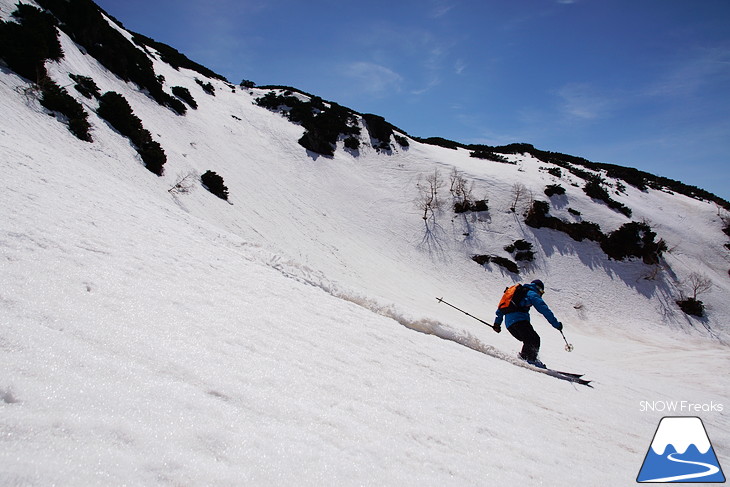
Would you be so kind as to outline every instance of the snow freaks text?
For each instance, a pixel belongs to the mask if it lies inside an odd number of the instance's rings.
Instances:
[[[675,400],[669,400],[649,401],[641,400],[639,406],[641,412],[652,412],[688,414],[694,414],[702,412],[722,412],[724,408],[723,404],[712,401],[708,403],[697,403],[684,400],[679,401]]]

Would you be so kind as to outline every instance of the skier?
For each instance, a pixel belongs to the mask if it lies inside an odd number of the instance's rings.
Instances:
[[[535,331],[530,322],[529,310],[532,306],[545,317],[550,324],[558,330],[562,330],[563,326],[556,318],[542,298],[544,291],[544,283],[540,280],[535,280],[528,284],[524,284],[516,300],[512,300],[513,306],[509,309],[497,309],[496,317],[493,328],[497,333],[501,332],[501,325],[504,318],[506,328],[510,334],[523,343],[519,357],[532,365],[542,368],[547,368],[538,358],[538,354],[540,346],[540,337]]]

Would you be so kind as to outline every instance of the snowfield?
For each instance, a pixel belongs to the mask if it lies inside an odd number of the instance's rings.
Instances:
[[[507,156],[518,164],[502,164],[469,157],[469,152],[416,143],[383,155],[365,143],[356,155],[339,146],[333,159],[309,154],[297,142],[304,129],[252,102],[269,90],[235,88],[214,79],[215,96],[206,95],[194,79],[202,75],[155,61],[155,69],[170,86],[188,87],[200,107],[180,117],[104,69],[62,33],[64,60],[46,65],[52,77],[88,109],[94,143],[82,142],[26,92],[29,83],[3,67],[0,80],[0,485],[456,485],[632,486],[662,416],[701,416],[721,465],[730,466],[729,254],[716,205],[654,190],[642,192],[630,186],[615,197],[635,212],[630,220],[584,194],[575,175],[558,179],[543,170],[550,165],[526,155]],[[575,222],[570,207],[608,232],[629,221],[647,221],[670,248],[660,270],[637,261],[611,262],[595,242],[577,242],[561,232],[527,227],[522,216],[527,200],[511,213],[514,184],[522,184],[540,200],[545,186],[557,182],[568,192],[551,200],[551,215]],[[565,352],[563,338],[533,311],[533,322],[542,339],[541,359],[556,369],[584,373],[595,388],[572,384],[527,369],[516,357],[520,344],[504,330],[501,334],[437,301],[440,297],[490,323],[505,285],[539,278],[546,282],[545,300],[563,323],[574,352]],[[97,102],[85,99],[70,86],[69,73],[91,76],[102,90],[121,93],[168,155],[163,177],[148,172],[129,142],[95,114]],[[494,264],[481,267],[469,258],[476,253],[509,256],[502,248],[518,239],[532,241],[537,258],[515,275]],[[449,176],[455,168],[474,185],[474,196],[489,199],[489,212],[455,215],[450,209]],[[708,309],[707,319],[688,318],[676,305],[691,272],[705,274],[714,285],[702,298]],[[437,169],[443,178],[445,206],[426,227],[418,203],[418,185]],[[168,191],[185,175],[216,171],[229,187],[230,205],[196,184],[188,194]],[[645,410],[644,401],[724,405],[721,411]],[[15,2],[1,0],[2,16],[6,20]]]

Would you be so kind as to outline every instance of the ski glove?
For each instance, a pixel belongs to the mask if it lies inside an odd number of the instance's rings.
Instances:
[[[500,333],[501,331],[501,325],[496,323],[493,325],[493,329],[496,333]]]

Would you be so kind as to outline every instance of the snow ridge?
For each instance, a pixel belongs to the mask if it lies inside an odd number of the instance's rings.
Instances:
[[[50,76],[88,111],[94,143],[80,141],[38,104],[27,81],[0,67],[0,445],[0,485],[528,485],[622,485],[633,479],[659,415],[639,412],[641,400],[686,399],[693,403],[722,402],[728,388],[715,371],[728,369],[729,264],[721,213],[715,205],[676,195],[630,187],[611,196],[633,209],[636,222],[646,219],[671,248],[660,266],[608,260],[597,244],[523,224],[532,198],[550,201],[550,214],[568,221],[592,221],[608,233],[629,221],[625,216],[589,199],[575,174],[551,175],[552,165],[527,154],[507,154],[508,164],[472,158],[469,153],[410,141],[385,155],[363,140],[359,150],[347,152],[341,139],[331,159],[307,153],[297,142],[304,129],[254,103],[266,90],[246,90],[183,68],[176,70],[153,56],[154,70],[171,86],[188,88],[199,106],[182,117],[152,101],[146,93],[116,77],[61,32],[64,59],[46,65]],[[562,338],[539,315],[532,318],[542,339],[541,358],[551,367],[587,374],[598,386],[591,390],[516,367],[519,342],[436,302],[441,295],[489,323],[505,285],[539,278],[546,282],[546,298],[576,350],[567,354]],[[69,85],[69,73],[91,77],[102,91],[120,92],[168,155],[163,176],[150,174],[129,142],[95,114],[98,102],[84,98]],[[708,275],[714,287],[701,297],[709,310],[705,319],[688,318],[675,305],[692,271]],[[514,274],[493,263],[480,266],[470,259],[476,254],[510,256],[504,248],[520,238],[532,242],[535,256]],[[475,198],[488,200],[489,211],[454,214],[448,186],[454,168],[472,184]],[[185,193],[169,192],[182,175],[220,173],[230,191],[227,203],[195,184]],[[418,186],[437,171],[443,180],[442,207],[424,222]],[[720,457],[730,443],[730,422],[721,414],[703,417]],[[548,184],[560,184],[567,193],[549,198],[542,192]],[[0,0],[0,12],[6,20],[15,7],[14,0]],[[215,97],[204,92],[196,78],[215,86]],[[515,185],[523,185],[525,198],[515,202]]]

